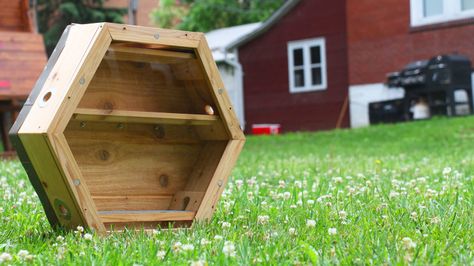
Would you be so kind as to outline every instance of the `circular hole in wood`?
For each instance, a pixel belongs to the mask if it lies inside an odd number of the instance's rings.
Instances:
[[[161,175],[159,178],[159,182],[162,187],[167,187],[168,183],[168,176],[166,175]]]
[[[70,214],[69,213],[68,209],[61,204],[58,207],[60,212],[62,216],[66,217]]]
[[[43,97],[43,102],[46,103],[51,98],[52,94],[52,92],[50,91],[46,93]]]
[[[104,161],[108,160],[110,156],[110,153],[106,150],[100,150],[99,153],[99,158]]]

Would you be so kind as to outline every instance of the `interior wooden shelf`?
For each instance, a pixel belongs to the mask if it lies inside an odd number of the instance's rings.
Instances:
[[[138,210],[136,211],[99,211],[98,213],[101,220],[105,223],[114,222],[112,223],[122,222],[126,223],[131,222],[143,222],[166,221],[189,221],[194,219],[195,213],[194,211],[163,210]]]
[[[214,123],[219,120],[219,117],[215,115],[195,114],[168,113],[162,112],[125,111],[119,110],[114,110],[112,111],[100,109],[78,108],[71,119],[83,121],[93,121],[119,123],[133,123],[156,124],[194,125],[209,125]]]

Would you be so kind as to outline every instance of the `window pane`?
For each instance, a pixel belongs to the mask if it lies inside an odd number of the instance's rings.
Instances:
[[[319,67],[315,67],[311,69],[312,77],[312,85],[321,85],[322,83],[322,79],[321,68]]]
[[[313,46],[315,47],[311,47],[311,64],[316,64],[321,63],[321,59],[320,46]]]
[[[432,16],[439,15],[443,14],[443,0],[423,0],[424,13],[424,17],[428,17]]]
[[[295,66],[302,66],[303,64],[303,49],[299,48],[301,49],[297,49],[293,50],[294,67]]]
[[[304,87],[304,70],[302,69],[300,70],[295,70],[294,73],[294,86],[297,87]]]
[[[469,10],[474,9],[474,0],[462,0],[462,10]]]

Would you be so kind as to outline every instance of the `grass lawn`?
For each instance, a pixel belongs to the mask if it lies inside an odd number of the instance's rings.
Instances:
[[[0,163],[0,260],[7,264],[32,263],[46,265],[78,264],[83,265],[154,265],[158,264],[181,265],[263,264],[305,265],[310,264],[415,264],[474,265],[474,117],[451,119],[436,119],[429,121],[318,133],[301,133],[270,137],[249,137],[245,147],[212,220],[207,224],[195,224],[192,230],[158,231],[152,234],[129,232],[101,237],[85,232],[59,232],[51,230],[38,199],[18,161]]]

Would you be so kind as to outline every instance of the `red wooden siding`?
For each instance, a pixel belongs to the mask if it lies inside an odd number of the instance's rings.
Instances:
[[[23,31],[27,32],[31,30],[30,22],[28,16],[28,0],[0,0],[0,31]]]
[[[410,28],[410,0],[386,0],[382,1],[372,0],[347,0],[347,21],[349,56],[349,78],[350,84],[363,84],[384,82],[387,73],[399,70],[405,65],[411,61],[429,58],[439,54],[455,52],[469,56],[474,63],[474,25],[472,20],[459,23],[455,22],[423,28]]]
[[[335,128],[348,88],[348,76],[346,36],[345,1],[341,0],[328,1],[322,0],[303,0],[268,31],[239,48],[239,59],[244,71],[244,96],[246,131],[250,130],[252,124],[261,123],[281,123],[283,131],[318,130]],[[328,86],[326,90],[291,94],[289,90],[289,83],[287,47],[289,41],[313,38],[324,37],[326,42],[326,53]],[[348,124],[348,117],[347,112],[343,124],[345,128]]]

